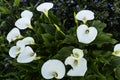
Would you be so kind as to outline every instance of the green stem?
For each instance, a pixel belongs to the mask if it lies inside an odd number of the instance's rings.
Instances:
[[[65,34],[60,28],[57,24],[51,22],[50,18],[49,18],[48,14],[49,13],[45,14],[51,24],[53,24],[57,30],[58,31],[64,35],[65,37]]]

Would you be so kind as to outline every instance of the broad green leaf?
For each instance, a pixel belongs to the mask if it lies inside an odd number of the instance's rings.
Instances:
[[[43,36],[42,37],[44,41],[45,46],[52,46],[52,42],[54,41],[54,37],[50,34],[46,33],[41,35]]]
[[[114,66],[120,66],[120,57],[113,56],[115,57],[111,60],[111,64]],[[111,53],[111,55],[112,55],[112,54]]]
[[[59,31],[56,31],[55,34],[55,39],[58,40],[62,40],[66,37]]]
[[[120,66],[116,68],[115,69],[115,77],[119,80],[120,80]]]
[[[72,54],[72,49],[75,47],[71,46],[67,46],[69,47],[64,47],[59,50],[58,52],[53,58],[59,59],[63,61],[69,56]]]
[[[11,12],[8,8],[0,6],[0,13],[3,14],[9,14]]]
[[[59,17],[58,19],[57,16],[52,13],[54,12],[49,11],[49,17],[51,21],[53,24],[57,24],[57,25],[61,24]]]
[[[54,26],[55,25],[50,24],[46,24],[42,23],[41,22],[40,27],[43,27],[46,33],[48,33],[54,35],[55,34],[55,30],[56,30]]]
[[[14,6],[19,6],[20,2],[20,0],[14,0]]]
[[[102,45],[107,44],[114,44],[118,41],[117,40],[113,39],[111,34],[102,32],[99,34],[98,33],[96,40],[95,38],[95,42],[94,40],[92,44],[96,44],[98,47],[102,47]]]
[[[103,30],[106,26],[106,24],[101,22],[102,21],[97,20],[94,20],[92,24],[93,27],[97,27],[96,28],[98,31],[98,33],[103,32]]]
[[[66,35],[65,39],[61,42],[64,44],[76,44],[78,41],[76,36],[72,35]]]

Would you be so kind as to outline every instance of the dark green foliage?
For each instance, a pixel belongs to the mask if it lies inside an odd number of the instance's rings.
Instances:
[[[88,65],[88,69],[84,77],[70,77],[66,76],[61,80],[120,80],[120,58],[112,55],[114,45],[120,40],[120,27],[120,1],[118,0],[110,1],[112,0],[25,0],[0,0],[0,80],[44,80],[41,74],[41,67],[44,62],[50,59],[58,59],[64,62],[65,58],[71,55],[72,53],[72,49],[74,48],[78,48],[83,49],[84,53],[85,53],[84,56],[87,60]],[[15,26],[14,24],[17,19],[20,18],[20,14],[23,10],[27,10],[25,9],[32,11],[34,15],[31,22],[34,29],[32,30],[29,29],[21,31],[23,36],[30,36],[34,38],[36,43],[36,44],[32,46],[33,49],[41,59],[33,61],[33,62],[25,64],[21,64],[16,62],[16,59],[10,58],[9,54],[8,54],[10,47],[14,46],[16,41],[9,44],[7,40],[6,41],[6,37],[9,31]],[[88,22],[87,25],[96,27],[98,31],[98,35],[96,39],[91,43],[87,45],[78,42],[76,34],[76,30],[78,26],[75,21],[74,18],[74,14],[83,9],[87,9],[92,10],[95,14],[95,20]],[[54,8],[49,11],[49,20],[43,13],[36,11],[36,7],[41,3],[45,1],[50,1],[54,3],[55,4]],[[60,31],[56,30],[56,29],[53,23],[57,24],[60,28],[65,34],[64,36]],[[80,20],[77,24],[81,24]],[[69,66],[67,66],[67,71],[69,68]]]

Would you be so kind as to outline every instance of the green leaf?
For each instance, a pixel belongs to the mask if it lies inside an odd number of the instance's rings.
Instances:
[[[96,20],[94,20],[92,24],[93,27],[97,27],[95,28],[99,31],[97,32],[103,32],[103,30],[106,26],[106,24],[101,22],[102,21]]]
[[[115,77],[119,80],[120,80],[120,66],[116,68],[115,71]]]
[[[58,52],[53,58],[59,59],[63,61],[69,56],[72,54],[72,51],[74,47],[72,46],[68,46],[70,47],[65,47],[61,48]]]
[[[48,33],[44,33],[46,34],[42,34],[42,37],[44,41],[45,46],[52,46],[52,42],[54,41],[54,37],[50,34]]]
[[[57,25],[61,24],[60,20],[57,16],[52,13],[54,12],[49,11],[49,17],[52,23],[57,24]]]
[[[77,38],[75,37],[77,36],[71,35],[66,35],[66,38],[61,42],[64,44],[74,44],[78,42]]]
[[[55,34],[55,39],[58,40],[62,40],[66,37],[59,31],[56,31]]]
[[[120,57],[116,57],[116,56],[111,60],[111,64],[114,66],[120,66]]]
[[[14,0],[14,6],[19,6],[20,2],[20,0]]]
[[[45,32],[50,34],[54,35],[56,30],[54,26],[51,24],[47,24],[41,23],[40,26],[44,28]]]
[[[10,10],[8,8],[0,6],[0,13],[3,14],[9,14],[10,12]]]
[[[118,41],[112,38],[112,34],[108,33],[101,32],[101,33],[97,35],[97,37],[93,43],[91,44],[95,44],[99,47],[102,47],[102,45],[107,44],[114,44]]]

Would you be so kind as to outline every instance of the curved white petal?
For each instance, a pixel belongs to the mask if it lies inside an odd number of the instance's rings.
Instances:
[[[65,61],[65,65],[72,65],[70,66],[74,67],[74,62],[75,58],[72,56],[70,56],[66,58]]]
[[[15,58],[17,55],[18,57],[18,55],[24,48],[24,46],[14,46],[10,48],[9,53],[10,57]]]
[[[116,44],[114,47],[114,51],[119,50],[120,50],[120,44]]]
[[[76,48],[74,48],[72,52],[73,52],[73,56],[76,58],[82,58],[84,56],[83,51],[83,50]]]
[[[120,57],[120,50],[117,50],[113,52],[112,55]]]
[[[33,17],[33,13],[32,12],[28,10],[24,10],[21,14],[21,18],[22,17],[32,18]]]
[[[85,21],[89,20],[93,20],[94,18],[94,13],[92,11],[88,10],[82,10],[78,12],[76,16],[76,20],[77,19],[82,21],[87,20]]]
[[[26,46],[27,45],[35,44],[35,42],[33,38],[31,37],[27,37],[22,40]]]
[[[69,76],[84,76],[87,70],[87,63],[86,59],[82,58],[78,60],[78,65],[73,67],[73,69],[70,69],[67,74]]]
[[[47,79],[51,79],[55,77],[57,79],[62,79],[64,77],[65,73],[65,67],[63,63],[59,60],[55,59],[51,59],[53,60],[49,60],[44,63],[41,69],[41,73],[44,78]],[[55,73],[56,73],[56,74],[55,75]]]
[[[18,28],[13,28],[7,35],[7,39],[9,42],[9,43],[16,40],[17,39],[22,38],[22,37]]]
[[[27,46],[28,47],[24,47],[26,48],[21,52],[17,58],[17,62],[20,63],[28,63],[32,61],[36,58],[36,53],[34,53],[31,47]]]
[[[30,28],[31,29],[32,28],[31,23],[31,19],[26,17],[24,17],[19,19],[15,22],[15,26],[19,28],[19,29],[23,29]]]
[[[77,37],[79,41],[79,42],[83,43],[88,44],[95,40],[96,37],[98,32],[97,33],[97,29],[94,27],[89,27],[89,29],[87,25],[80,25],[77,29]]]
[[[37,8],[37,10],[45,13],[49,11],[47,10],[49,10],[53,7],[53,3],[49,2],[47,2],[40,4]]]
[[[22,40],[18,40],[16,43],[16,46],[22,47],[20,46],[25,46],[24,42]]]
[[[120,57],[120,44],[116,44],[114,47],[114,52],[112,54],[116,56]]]

